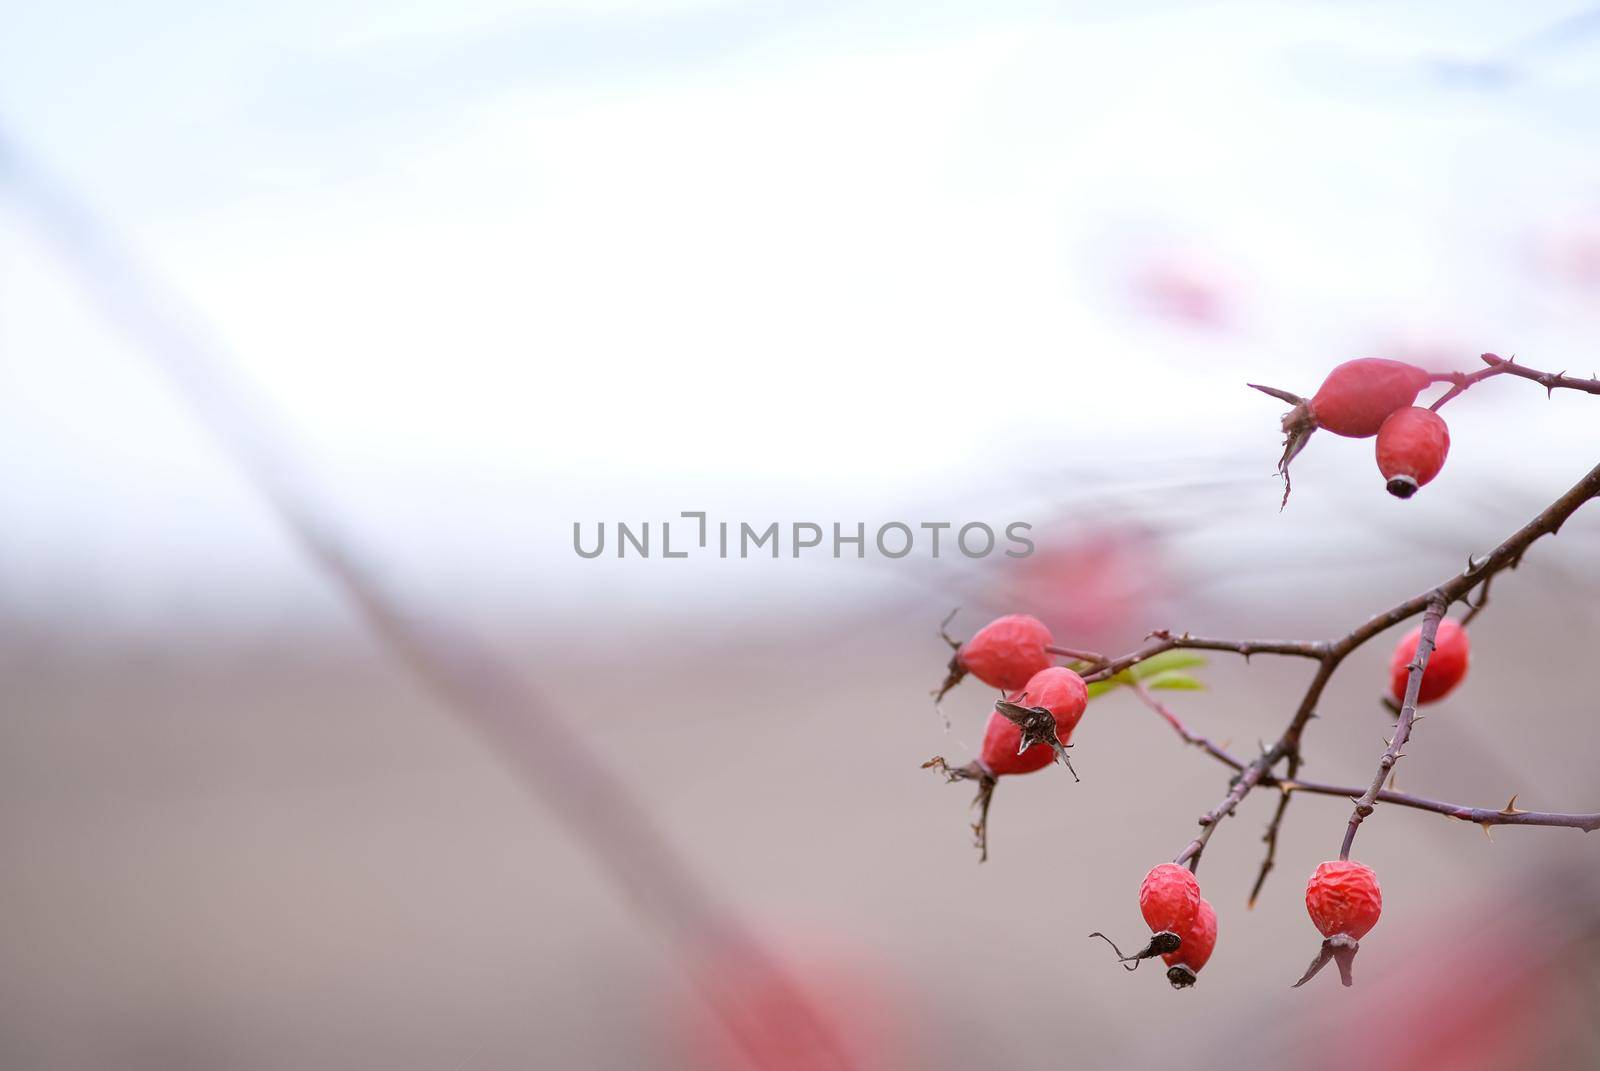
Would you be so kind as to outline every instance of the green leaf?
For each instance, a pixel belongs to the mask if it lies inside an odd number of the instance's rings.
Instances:
[[[1147,678],[1141,682],[1146,688],[1154,690],[1178,690],[1193,691],[1204,690],[1206,686],[1201,680],[1191,674],[1178,670],[1169,670]]]
[[[1181,671],[1205,665],[1207,661],[1203,655],[1190,650],[1170,650],[1155,655],[1111,678],[1090,683],[1087,687],[1089,699],[1137,681],[1152,689],[1177,690],[1202,690],[1205,686],[1197,677]]]
[[[1207,659],[1197,652],[1189,650],[1169,650],[1157,654],[1135,665],[1125,672],[1132,674],[1134,679],[1142,681],[1166,671],[1198,667],[1207,664]]]

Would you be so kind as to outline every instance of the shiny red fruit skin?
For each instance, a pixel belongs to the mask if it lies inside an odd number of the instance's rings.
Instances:
[[[1309,916],[1320,932],[1327,937],[1343,934],[1359,941],[1378,923],[1382,905],[1381,891],[1375,873],[1363,864],[1346,860],[1336,860],[1321,863],[1309,879],[1306,890],[1306,905]]]
[[[1469,667],[1470,645],[1467,631],[1453,619],[1447,618],[1441,620],[1435,636],[1435,646],[1424,672],[1418,698],[1418,704],[1430,703],[1442,698],[1455,688],[1465,676]],[[1403,702],[1409,675],[1408,667],[1416,653],[1421,634],[1420,627],[1411,631],[1398,642],[1391,660],[1391,695],[1396,703]]]
[[[1192,872],[1178,864],[1165,863],[1152,868],[1143,880],[1139,896],[1141,912],[1152,932],[1170,931],[1181,935],[1189,930],[1197,916],[1201,899],[1198,883]]]
[[[1051,665],[1052,659],[1045,647],[1053,642],[1049,629],[1034,617],[1023,614],[1012,614],[995,619],[972,636],[960,649],[958,660],[962,668],[986,684],[1009,691],[1020,690],[1037,673]]]
[[[1198,974],[1208,961],[1214,950],[1217,937],[1217,917],[1212,905],[1202,897],[1194,921],[1186,931],[1179,931],[1182,944],[1177,951],[1163,954],[1162,959],[1169,967],[1181,964],[1189,968],[1191,972]]]
[[[1333,369],[1310,402],[1310,410],[1318,426],[1341,436],[1361,438],[1376,435],[1384,421],[1395,411],[1413,404],[1418,393],[1430,383],[1430,374],[1407,363],[1381,358],[1363,358],[1346,362]]]
[[[1035,674],[1025,688],[1006,696],[1010,701],[1028,706],[1039,706],[1050,710],[1057,723],[1057,736],[1063,745],[1070,742],[1071,733],[1083,716],[1087,703],[1087,687],[1079,675],[1066,667],[1049,667]],[[1044,743],[1035,744],[1019,755],[1017,751],[1021,740],[1021,729],[997,711],[992,713],[987,726],[980,756],[981,763],[995,776],[1031,773],[1050,765],[1055,759],[1055,751]]]
[[[1376,442],[1376,458],[1379,469],[1386,480],[1409,476],[1418,487],[1425,485],[1437,476],[1447,458],[1450,442],[1448,429],[1443,419],[1428,409],[1412,406],[1396,410],[1383,423],[1378,432]]]

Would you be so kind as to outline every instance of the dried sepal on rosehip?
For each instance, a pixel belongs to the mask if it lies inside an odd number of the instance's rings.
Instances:
[[[1087,686],[1081,677],[1071,668],[1052,666],[1035,673],[1020,692],[996,702],[995,711],[1006,719],[1016,730],[1016,749],[1010,757],[991,753],[990,740],[987,733],[983,749],[985,761],[995,773],[1032,771],[1005,769],[1011,763],[1042,751],[1064,764],[1077,780],[1077,776],[1066,753],[1071,735],[1085,713],[1088,700]],[[1004,745],[1009,747],[1011,733],[1004,734]],[[998,751],[1001,742],[998,737],[995,742]]]
[[[1396,410],[1383,423],[1376,438],[1376,460],[1389,492],[1400,499],[1408,498],[1438,475],[1448,455],[1450,440],[1447,424],[1438,414],[1428,409],[1412,406]]]
[[[1382,906],[1381,890],[1375,874],[1368,866],[1348,860],[1333,860],[1320,864],[1309,879],[1306,890],[1307,913],[1325,938],[1318,955],[1294,987],[1302,986],[1319,972],[1331,960],[1337,962],[1344,987],[1353,985],[1353,963],[1360,941],[1378,922]]]
[[[949,782],[971,780],[979,783],[974,804],[980,815],[972,827],[982,862],[987,860],[987,818],[998,778],[1036,772],[1059,760],[1072,770],[1066,754],[1072,732],[1081,720],[1087,706],[1087,688],[1080,675],[1065,667],[1049,667],[1035,674],[1023,689],[997,701],[987,723],[978,760],[959,767],[950,767],[941,756],[922,764],[942,770]]]
[[[1194,921],[1188,930],[1180,933],[1181,944],[1178,950],[1162,954],[1163,961],[1168,965],[1167,978],[1175,989],[1189,988],[1195,984],[1198,973],[1209,960],[1214,950],[1217,938],[1217,919],[1214,907],[1202,897]]]
[[[1320,427],[1344,437],[1364,438],[1377,435],[1384,421],[1395,411],[1413,405],[1418,394],[1433,380],[1429,373],[1408,363],[1382,358],[1363,358],[1341,363],[1331,371],[1315,395],[1309,400],[1279,389],[1253,384],[1249,385],[1294,406],[1283,418],[1281,426],[1285,436],[1284,451],[1277,468],[1285,480],[1284,502],[1289,494],[1289,464],[1305,446],[1312,433]]]
[[[1424,671],[1417,700],[1419,704],[1430,703],[1443,698],[1453,690],[1467,674],[1470,658],[1470,643],[1466,629],[1451,617],[1439,621],[1435,637],[1435,646]],[[1411,666],[1420,642],[1421,627],[1411,631],[1398,642],[1391,658],[1390,671],[1390,694],[1395,705],[1403,704]]]
[[[953,639],[943,629],[953,617],[953,612],[941,627],[941,635],[954,651],[947,668],[947,677],[934,694],[937,703],[969,673],[990,686],[1007,691],[1021,691],[1033,675],[1052,665],[1052,656],[1047,649],[1053,642],[1049,629],[1033,616],[1022,614],[1006,615],[991,621],[963,644]]]
[[[1139,899],[1141,913],[1153,934],[1145,949],[1131,955],[1123,955],[1117,945],[1102,932],[1091,933],[1090,937],[1100,937],[1113,947],[1119,962],[1132,971],[1145,959],[1179,952],[1184,943],[1184,935],[1192,930],[1199,912],[1202,900],[1198,883],[1192,871],[1175,863],[1164,863],[1152,868],[1141,883]]]

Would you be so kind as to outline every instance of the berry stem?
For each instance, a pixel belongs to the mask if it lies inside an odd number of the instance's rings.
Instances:
[[[1047,653],[1079,661],[1092,663],[1098,666],[1104,666],[1109,665],[1111,660],[1106,656],[1097,652],[1049,644],[1044,647]]]

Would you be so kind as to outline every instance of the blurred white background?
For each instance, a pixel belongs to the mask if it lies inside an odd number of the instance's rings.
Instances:
[[[905,1025],[888,1065],[1029,1067],[1165,1065],[1177,1035],[1217,1062],[1315,951],[1299,900],[1301,876],[1338,842],[1339,802],[1298,802],[1267,902],[1244,914],[1265,803],[1253,799],[1206,856],[1225,942],[1197,991],[1175,998],[1156,977],[1122,978],[1078,933],[1137,924],[1128,896],[1150,861],[1171,856],[1227,783],[1126,698],[1096,704],[1074,757],[1087,782],[1003,785],[990,865],[976,869],[963,832],[965,789],[943,788],[916,763],[978,739],[985,696],[974,684],[952,696],[950,736],[926,704],[946,656],[933,628],[958,603],[958,635],[1009,608],[1040,612],[1066,642],[1126,651],[1151,627],[1321,638],[1442,578],[1513,530],[1595,463],[1595,401],[1494,380],[1451,404],[1451,464],[1416,500],[1389,500],[1365,443],[1319,436],[1297,463],[1294,499],[1279,514],[1277,403],[1244,387],[1251,380],[1310,394],[1333,363],[1370,354],[1469,371],[1485,349],[1586,376],[1600,367],[1600,14],[1582,4],[760,3],[11,4],[0,45],[0,824],[8,857],[0,1063],[18,1067],[697,1067],[664,1027],[674,966],[572,843],[381,659],[149,360],[78,285],[75,255],[7,178],[48,175],[132,249],[167,312],[212,341],[297,445],[310,477],[411,599],[443,620],[472,620],[642,792],[678,845],[736,907],[807,948],[836,942],[884,977]],[[1480,627],[1472,686],[1419,729],[1404,787],[1480,804],[1592,809],[1593,704],[1580,674],[1597,638],[1597,521],[1584,515],[1501,586]],[[737,522],[1030,521],[1042,552],[1032,562],[578,559],[572,522],[667,520],[685,509]],[[1429,890],[1469,916],[1554,857],[1592,876],[1569,831],[1477,831],[1425,816],[1381,814],[1362,835],[1394,905],[1363,962],[1376,981],[1433,948]],[[1276,733],[1304,682],[1298,669],[1216,662],[1185,714],[1239,750]],[[1382,649],[1352,661],[1310,743],[1318,778],[1362,781],[1382,744]],[[1589,1066],[1594,1039],[1561,1017],[1532,1021],[1548,1066]],[[1064,937],[1028,933],[1001,908],[1043,888],[1060,897]],[[1319,992],[1282,1029],[1312,1038],[1336,993]],[[1488,1044],[1431,1066],[1507,1067]]]

